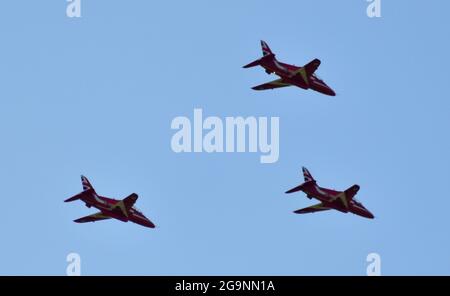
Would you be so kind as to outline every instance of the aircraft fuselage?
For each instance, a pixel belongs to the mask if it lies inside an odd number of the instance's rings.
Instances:
[[[85,203],[87,207],[92,207],[96,208],[106,215],[124,222],[130,221],[147,227],[154,227],[154,224],[141,213],[133,207],[127,210],[122,201],[105,197],[92,193],[81,199]]]
[[[284,82],[294,85],[303,89],[311,89],[324,94],[331,96],[335,96],[336,94],[333,90],[320,79],[315,75],[308,75],[303,67],[299,67],[297,66],[284,63],[277,61],[274,56],[272,59],[265,59],[261,61],[261,65],[269,74],[274,73],[278,76],[283,79]]]
[[[318,186],[316,182],[311,182],[306,184],[302,191],[307,194],[308,198],[314,198],[322,202],[324,206],[332,208],[341,212],[346,213],[350,212],[363,217],[370,218],[374,218],[373,214],[369,211],[360,203],[353,198],[361,188],[357,185],[352,186],[349,190],[343,191],[338,191],[330,189],[325,188]]]

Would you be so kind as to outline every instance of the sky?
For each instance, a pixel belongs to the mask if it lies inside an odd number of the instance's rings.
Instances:
[[[65,1],[11,1],[3,1],[0,10],[0,82],[0,173],[3,209],[0,221],[3,238],[0,247],[0,275],[66,275],[66,256],[73,252],[80,254],[82,275],[366,275],[368,253],[380,254],[382,275],[450,275],[449,195],[448,190],[450,157],[448,84],[450,63],[448,1],[382,1],[382,18],[369,18],[366,13],[368,2],[363,0],[221,1],[194,0],[190,1],[81,1],[82,18],[67,18]],[[175,131],[171,129],[171,121],[178,116],[193,118],[194,108],[202,108],[204,116],[280,117],[280,157],[274,164],[261,164],[258,153],[174,153],[170,144]],[[260,40],[266,40],[281,61],[302,66],[317,57],[323,62],[317,73],[339,94],[334,98],[293,87],[263,92],[252,91],[251,87],[277,78],[260,68],[242,69],[243,65],[261,57]],[[96,212],[80,202],[66,204],[62,200],[81,192],[80,174],[87,176],[99,194],[120,199],[135,191],[140,196],[136,204],[158,227],[151,229],[114,220],[79,225],[72,220]],[[362,187],[356,197],[377,217],[373,220],[333,211],[299,216],[292,211],[315,204],[302,193],[287,195],[283,192],[303,182],[301,167],[306,165],[321,186],[343,190],[357,183]]]

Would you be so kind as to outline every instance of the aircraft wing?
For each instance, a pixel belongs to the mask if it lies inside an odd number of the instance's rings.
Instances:
[[[109,219],[112,217],[108,216],[107,216],[100,212],[87,216],[74,220],[74,222],[79,223],[93,222],[103,220]]]
[[[314,59],[314,60],[304,66],[305,69],[308,76],[314,74],[314,73],[319,67],[321,63],[322,62],[318,59]]]
[[[123,200],[124,206],[125,204],[126,209],[129,209],[134,205],[138,198],[138,195],[135,193],[133,193],[127,197]]]
[[[291,84],[285,82],[281,79],[279,79],[263,84],[254,87],[251,89],[258,90],[263,90],[279,88],[284,87],[291,86]]]
[[[321,203],[305,208],[295,211],[294,212],[294,213],[299,214],[313,213],[316,212],[330,210],[331,208],[325,206]]]
[[[131,209],[138,198],[138,195],[135,193],[133,193],[124,199],[117,202],[114,206],[113,211],[117,211],[122,213],[123,215],[128,216],[129,212],[130,208]]]
[[[333,202],[337,201],[341,203],[345,208],[348,208],[349,204],[348,206],[349,200],[348,201],[347,197],[344,192],[338,194],[334,197],[333,197],[331,201]]]
[[[300,75],[302,79],[306,82],[308,82],[310,76],[314,74],[315,72],[319,67],[321,63],[322,62],[318,59],[314,59],[314,60],[307,64],[303,67],[298,68],[297,70],[292,73],[290,77],[293,77],[297,75]]]

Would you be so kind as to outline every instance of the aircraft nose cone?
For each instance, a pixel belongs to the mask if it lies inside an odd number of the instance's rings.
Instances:
[[[148,218],[142,225],[149,228],[154,228],[156,227],[154,223],[152,223]]]
[[[370,219],[374,219],[375,217],[371,212],[367,211],[366,216],[366,217]]]

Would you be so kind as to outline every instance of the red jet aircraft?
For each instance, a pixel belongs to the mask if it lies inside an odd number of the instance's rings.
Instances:
[[[335,96],[336,94],[323,80],[319,79],[315,73],[321,63],[320,59],[315,59],[306,65],[302,67],[287,64],[277,61],[274,54],[265,41],[261,41],[261,44],[263,53],[263,57],[243,67],[248,68],[258,66],[262,66],[268,74],[274,73],[281,78],[252,88],[255,90],[263,90],[279,88],[294,85],[303,89],[311,89],[329,96]]]
[[[155,225],[138,210],[133,206],[139,196],[134,192],[123,200],[117,200],[100,196],[96,192],[86,177],[81,176],[83,190],[84,191],[64,201],[67,202],[71,202],[77,200],[82,200],[89,209],[92,206],[100,210],[100,212],[74,220],[74,222],[80,223],[93,222],[113,218],[126,222],[130,221],[150,228],[155,228]]]
[[[342,192],[324,188],[318,186],[317,183],[307,169],[303,167],[303,172],[305,183],[302,184],[286,192],[287,193],[291,193],[299,191],[306,193],[309,199],[315,198],[322,202],[319,204],[295,211],[294,213],[299,214],[311,213],[333,209],[346,213],[350,212],[357,215],[367,218],[372,219],[374,218],[373,214],[369,211],[359,202],[354,197],[360,189],[359,185],[354,185],[348,189]]]

